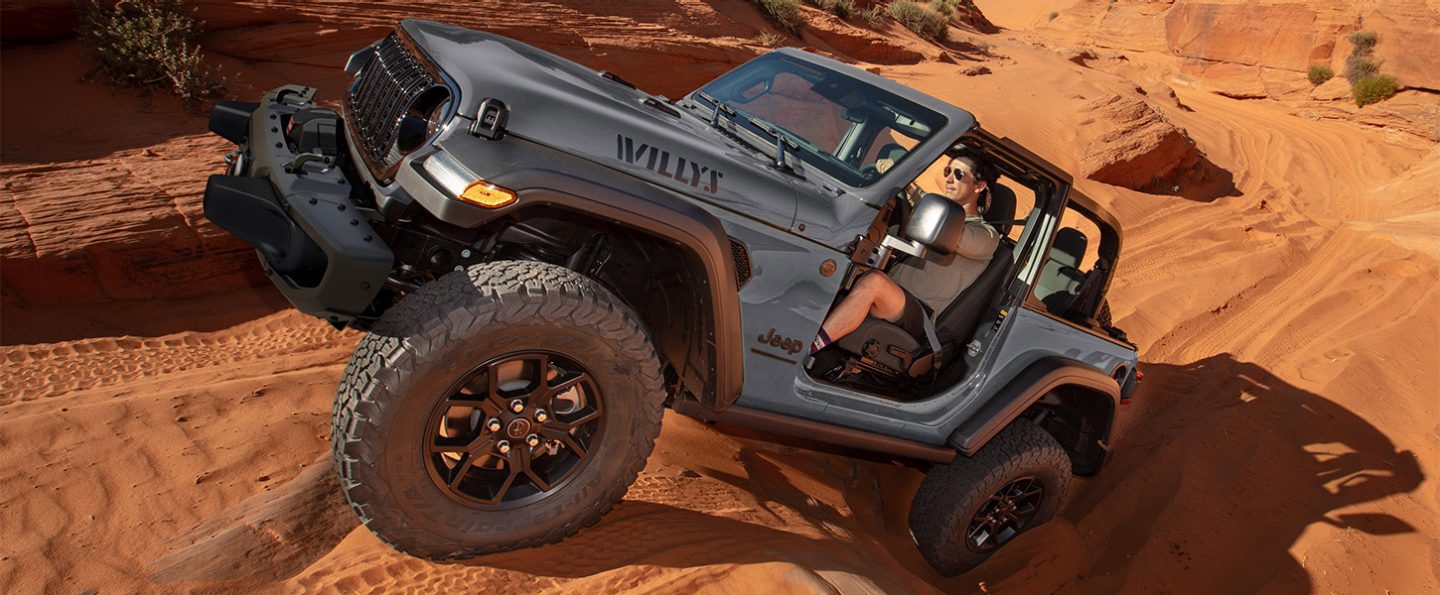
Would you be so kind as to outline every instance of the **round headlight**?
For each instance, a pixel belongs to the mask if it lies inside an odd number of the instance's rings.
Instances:
[[[409,153],[420,147],[445,124],[445,117],[451,102],[449,90],[441,86],[435,86],[421,93],[412,101],[406,113],[402,118],[397,136],[396,147],[401,154]]]

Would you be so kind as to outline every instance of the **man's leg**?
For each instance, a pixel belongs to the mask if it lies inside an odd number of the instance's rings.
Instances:
[[[843,337],[858,328],[867,315],[891,322],[897,322],[904,310],[906,297],[902,289],[883,273],[873,272],[863,276],[848,295],[831,311],[823,323],[820,334],[812,345],[812,353]]]

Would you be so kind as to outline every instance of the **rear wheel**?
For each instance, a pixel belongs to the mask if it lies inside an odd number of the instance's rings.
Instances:
[[[933,467],[925,477],[912,503],[909,518],[911,532],[921,553],[942,574],[953,576],[974,568],[1020,534],[1053,518],[1064,501],[1072,477],[1069,456],[1052,437],[1026,418],[1013,422],[972,457]]]
[[[501,262],[474,266],[428,284],[395,305],[359,344],[343,375],[334,408],[332,445],[343,489],[356,514],[380,539],[414,556],[436,559],[458,558],[557,541],[593,523],[619,500],[644,464],[658,434],[664,393],[657,357],[636,315],[595,281],[557,266],[531,262]]]

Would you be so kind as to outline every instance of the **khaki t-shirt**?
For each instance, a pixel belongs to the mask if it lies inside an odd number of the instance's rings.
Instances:
[[[998,232],[980,216],[967,216],[961,242],[956,252],[949,255],[944,255],[930,250],[924,260],[912,258],[893,267],[889,274],[892,280],[908,291],[929,308],[933,316],[949,305],[963,290],[971,285],[984,271],[998,246],[1000,239]]]

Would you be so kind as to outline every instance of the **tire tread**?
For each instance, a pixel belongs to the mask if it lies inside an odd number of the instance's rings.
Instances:
[[[659,362],[646,330],[629,308],[596,281],[564,268],[543,263],[507,261],[474,265],[429,283],[396,304],[359,343],[348,361],[339,385],[332,415],[332,452],[344,495],[363,524],[384,542],[410,554],[431,559],[456,559],[556,542],[581,529],[593,525],[619,501],[644,466],[657,437],[663,412],[664,388]],[[643,395],[641,433],[632,437],[620,480],[602,487],[578,519],[556,525],[538,537],[515,543],[458,548],[452,543],[436,543],[423,529],[409,524],[384,486],[360,480],[359,465],[376,466],[378,454],[360,435],[378,430],[394,402],[387,396],[430,355],[490,325],[537,320],[549,323],[578,325],[590,329],[620,350],[622,356],[636,362],[636,393]]]
[[[952,576],[973,568],[989,556],[970,552],[961,540],[974,509],[1011,478],[1017,477],[1023,469],[1053,468],[1059,471],[1059,493],[1054,501],[1046,504],[1050,514],[1037,516],[1026,530],[1050,520],[1063,505],[1069,490],[1072,476],[1069,456],[1051,436],[1028,419],[1020,418],[1011,423],[972,457],[933,467],[925,477],[911,504],[909,523],[917,545],[924,557],[943,574]],[[1046,485],[1049,491],[1056,487]]]

